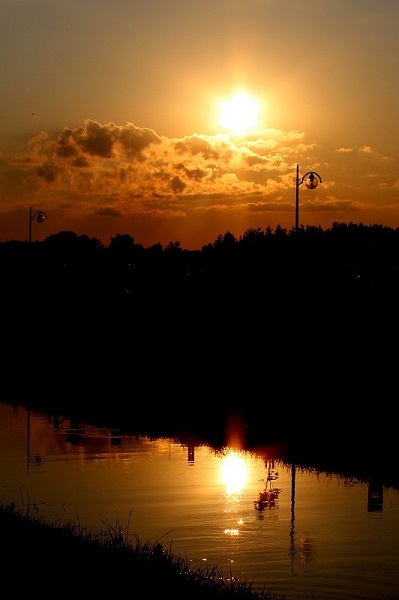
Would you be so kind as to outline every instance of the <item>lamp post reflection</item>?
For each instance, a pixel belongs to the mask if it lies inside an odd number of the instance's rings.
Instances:
[[[37,223],[42,224],[47,218],[47,214],[43,211],[38,211],[32,214],[32,207],[30,207],[29,212],[29,243],[31,243],[32,239],[32,221],[36,221]]]
[[[318,185],[319,182],[322,183],[322,180],[319,174],[314,171],[307,172],[303,177],[299,178],[299,166],[297,163],[296,172],[296,192],[295,215],[295,231],[297,232],[299,228],[299,187],[304,181],[307,189],[315,189]]]
[[[295,575],[295,563],[297,556],[297,546],[298,548],[300,563],[303,565],[313,561],[313,557],[316,553],[316,549],[314,539],[311,537],[301,535],[299,540],[296,544],[295,535],[296,519],[295,512],[296,490],[296,471],[297,467],[294,461],[291,466],[291,511],[290,530],[289,535],[290,539],[289,550],[289,555],[291,566],[291,573]]]
[[[290,539],[290,544],[289,553],[291,565],[292,572],[294,568],[295,556],[296,552],[295,547],[295,499],[296,477],[296,465],[293,461],[291,469],[291,512],[290,531],[289,535]]]
[[[26,430],[27,438],[26,458],[27,464],[27,472],[29,475],[30,457],[30,437],[31,419],[31,415],[30,406],[28,406],[27,411],[27,432]]]
[[[28,476],[30,473],[30,469],[31,465],[39,467],[45,463],[45,459],[44,455],[37,453],[33,455],[31,453],[31,409],[29,405],[27,408],[27,430],[26,428],[27,441],[26,450],[27,472]]]
[[[266,510],[275,509],[279,507],[278,500],[281,489],[273,485],[273,482],[278,479],[279,473],[275,470],[274,459],[270,460],[267,460],[267,477],[266,481],[265,490],[259,493],[259,498],[254,502],[256,511],[257,510],[261,513]]]
[[[367,506],[368,512],[379,513],[383,512],[383,501],[384,493],[382,481],[375,479],[370,479],[368,486],[368,502]]]

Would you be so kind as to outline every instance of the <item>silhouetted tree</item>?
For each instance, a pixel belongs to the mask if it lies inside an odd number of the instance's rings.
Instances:
[[[171,241],[164,247],[165,252],[180,252],[182,249],[179,241]]]

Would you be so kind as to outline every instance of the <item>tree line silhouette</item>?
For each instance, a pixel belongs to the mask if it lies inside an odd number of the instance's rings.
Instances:
[[[199,250],[186,250],[176,241],[163,246],[159,242],[146,248],[128,234],[116,234],[107,247],[96,238],[64,231],[48,236],[44,241],[26,242],[12,240],[0,243],[0,256],[3,286],[6,292],[53,292],[119,296],[124,295],[138,299],[154,292],[172,295],[184,292],[209,292],[242,298],[267,292],[270,297],[283,298],[285,294],[299,290],[304,294],[346,292],[377,295],[397,292],[399,285],[399,230],[376,224],[368,226],[352,223],[334,223],[330,229],[308,226],[288,230],[278,226],[274,229],[249,228],[238,240],[230,231],[219,235],[215,241],[204,246]]]

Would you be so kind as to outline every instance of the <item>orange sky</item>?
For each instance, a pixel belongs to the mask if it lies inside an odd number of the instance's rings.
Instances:
[[[2,79],[0,145],[0,241],[28,239],[29,209],[45,211],[48,218],[43,224],[32,224],[32,240],[67,230],[99,238],[106,246],[114,235],[127,233],[144,246],[178,240],[183,248],[197,249],[229,230],[238,238],[249,228],[293,228],[295,221],[295,176],[298,163],[301,176],[313,169],[323,180],[315,191],[299,185],[300,223],[328,228],[336,221],[399,226],[399,160],[397,108],[399,104],[398,36],[399,4],[396,0],[315,1],[231,0],[197,3],[182,0],[110,3],[100,0],[94,6],[89,2],[4,1],[0,29],[4,50],[0,59]],[[259,104],[258,120],[240,135],[232,132],[233,123],[221,122],[220,105],[240,89]]]

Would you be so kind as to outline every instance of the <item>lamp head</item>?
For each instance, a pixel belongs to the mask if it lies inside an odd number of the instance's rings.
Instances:
[[[305,181],[306,187],[308,187],[310,189],[315,189],[318,185],[318,180],[314,173],[312,172],[310,172],[310,173],[306,180]]]
[[[36,222],[40,224],[44,222],[46,220],[47,216],[44,212],[41,211],[37,213],[36,218]]]

